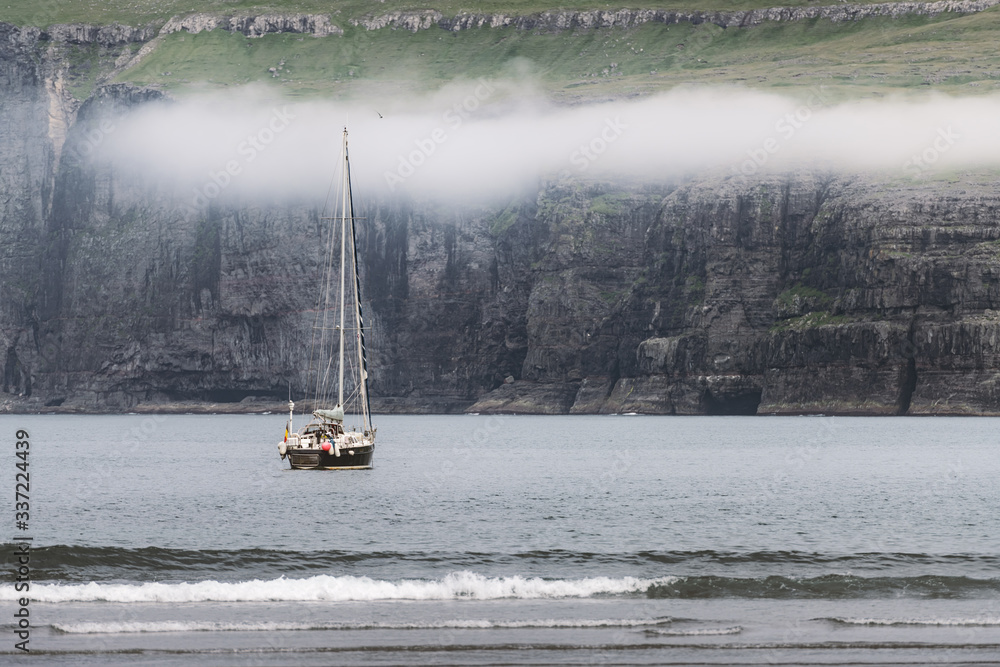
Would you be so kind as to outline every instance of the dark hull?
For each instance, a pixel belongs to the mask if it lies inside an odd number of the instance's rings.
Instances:
[[[341,454],[338,458],[332,451],[328,452],[318,448],[298,448],[288,449],[286,454],[289,459],[292,469],[371,469],[374,447],[369,446],[362,448],[354,448],[351,455],[348,450],[341,450]]]

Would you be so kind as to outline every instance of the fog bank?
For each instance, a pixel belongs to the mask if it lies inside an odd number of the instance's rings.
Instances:
[[[229,195],[320,199],[327,191],[339,160],[341,129],[349,125],[352,169],[356,193],[369,197],[401,192],[468,199],[501,196],[544,179],[579,177],[663,180],[710,169],[749,178],[763,172],[816,166],[849,171],[877,169],[906,178],[920,178],[937,170],[1000,164],[1000,96],[968,98],[929,97],[921,101],[892,100],[834,103],[821,87],[798,99],[740,89],[686,89],[638,99],[566,107],[554,105],[532,92],[518,93],[514,82],[480,80],[453,84],[424,99],[290,102],[272,99],[260,88],[146,106],[99,131],[87,152],[178,188],[183,196],[198,204]]]

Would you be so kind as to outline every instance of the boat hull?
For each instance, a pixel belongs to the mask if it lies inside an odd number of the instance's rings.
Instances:
[[[363,470],[372,468],[374,445],[369,445],[364,447],[356,447],[350,450],[342,449],[338,458],[332,450],[328,452],[318,448],[289,448],[286,453],[292,469],[331,470]]]

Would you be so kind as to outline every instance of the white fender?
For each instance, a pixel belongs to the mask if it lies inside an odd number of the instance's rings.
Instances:
[[[285,442],[281,442],[278,446],[279,454],[280,454],[282,459],[284,459],[287,451],[287,446]]]

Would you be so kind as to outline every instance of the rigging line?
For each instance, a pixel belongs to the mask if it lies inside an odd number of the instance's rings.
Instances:
[[[339,163],[334,170],[334,179],[331,179],[330,185],[328,191],[324,200],[321,217],[325,215],[328,209],[330,200],[330,196],[333,191],[336,175],[340,168]]]
[[[327,347],[332,347],[332,336],[326,333],[332,329],[329,325],[332,310],[331,303],[332,285],[334,276],[333,264],[337,239],[337,230],[336,225],[330,225],[329,238],[325,263],[324,284],[323,293],[324,297],[322,322],[324,329],[321,339],[320,353],[329,355]],[[328,363],[324,373],[323,384],[322,400],[327,401],[327,383],[329,379],[330,361],[328,357]],[[318,393],[317,399],[321,398]]]
[[[352,396],[360,391],[361,383],[361,378],[355,363],[352,360],[348,362],[348,373],[349,377],[353,383],[354,387],[352,391]]]
[[[329,236],[327,243],[328,254],[325,258],[321,284],[325,287],[317,302],[317,312],[313,322],[320,322],[322,316],[322,331],[320,335],[319,348],[321,354],[324,350],[326,337],[325,333],[328,316],[327,310],[323,308],[323,293],[327,296],[326,300],[328,303],[329,276],[331,269],[333,244],[335,232],[335,225],[330,225]],[[314,367],[314,363],[318,364],[316,336],[316,327],[313,328],[310,345],[310,353],[306,376],[307,387]],[[335,183],[338,182],[337,175],[340,169],[338,160],[326,195],[319,220],[323,220],[329,208],[330,198]],[[315,410],[315,403],[319,400],[321,369],[317,364],[314,369],[316,373],[313,400]],[[321,221],[319,225],[321,242],[324,230]]]
[[[363,403],[363,423],[367,423],[367,428],[371,430],[371,420],[370,399],[367,387],[367,355],[364,331],[364,324],[361,298],[360,269],[358,259],[356,236],[355,212],[353,202],[353,193],[348,189],[349,206],[351,221],[351,243],[353,255],[353,265],[355,276],[355,295],[358,323],[358,337],[360,352],[360,385],[362,389],[361,399]],[[348,183],[350,183],[350,165],[345,160],[345,168],[347,172]]]
[[[315,390],[313,396],[313,400],[318,403],[325,401],[328,393],[329,378],[330,374],[329,361],[325,367],[321,361],[325,358],[329,360],[328,349],[330,345],[329,341],[330,337],[327,326],[327,330],[320,331],[320,344],[318,348],[315,371],[316,372],[315,383]],[[323,313],[323,319],[328,319],[328,313]]]
[[[323,329],[320,339],[320,354],[327,354],[328,363],[322,373],[317,373],[314,403],[328,402],[329,394],[329,378],[332,365],[332,350],[328,353],[328,346],[332,348],[332,341],[328,342],[328,337],[326,332],[330,329],[328,325],[331,315],[331,299],[333,276],[333,262],[338,234],[337,224],[330,224],[326,256],[324,264],[324,272],[322,310],[322,321]],[[343,181],[343,172],[339,170],[342,178],[335,178],[340,184],[337,191],[338,195],[342,195]],[[333,180],[327,193],[333,192]],[[341,150],[341,159],[345,157]],[[326,204],[324,204],[324,213],[326,213]]]
[[[328,401],[329,396],[331,392],[330,374],[333,364],[332,354],[327,356],[329,360],[323,374],[323,378],[322,391],[317,394],[316,400],[326,404]]]
[[[340,253],[339,300],[339,320],[340,330],[338,340],[338,364],[339,368],[337,404],[343,406],[345,331],[344,333],[346,305],[345,272],[346,256],[346,232],[344,218],[347,214],[347,201],[350,191],[350,184],[348,144],[348,133],[346,125],[343,131],[343,156],[341,196]]]

